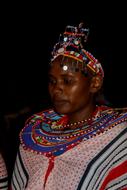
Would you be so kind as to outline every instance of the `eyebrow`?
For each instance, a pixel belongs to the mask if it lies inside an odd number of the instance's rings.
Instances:
[[[64,73],[66,74],[60,74],[61,77],[74,77],[74,75],[72,74],[67,73],[69,74]],[[51,77],[56,77],[51,73],[49,73],[48,76]]]

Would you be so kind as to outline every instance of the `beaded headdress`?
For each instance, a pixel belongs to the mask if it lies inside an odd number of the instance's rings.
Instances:
[[[86,68],[88,68],[95,74],[97,74],[101,76],[102,77],[104,77],[104,72],[102,67],[99,61],[89,52],[84,49],[84,43],[88,41],[87,40],[89,33],[89,29],[87,28],[83,28],[83,23],[80,23],[79,26],[75,27],[76,26],[66,26],[65,31],[62,35],[61,33],[59,37],[58,43],[56,43],[54,47],[52,53],[52,55],[51,64],[58,56],[63,55],[63,57],[69,58],[73,58],[75,61],[75,63],[72,62],[72,64],[71,68],[75,69],[76,71],[79,70],[79,64],[80,66],[80,70],[84,72],[86,71]],[[65,63],[63,69],[66,70],[70,67],[66,62],[66,66]],[[60,64],[63,66],[63,63]]]

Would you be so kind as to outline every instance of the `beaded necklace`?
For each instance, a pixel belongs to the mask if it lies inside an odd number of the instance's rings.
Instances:
[[[99,110],[95,117],[93,117],[91,122],[89,123],[85,121],[78,122],[78,123],[80,127],[77,127],[75,129],[69,128],[65,130],[57,130],[52,129],[52,123],[59,121],[63,116],[61,117],[54,112],[53,110],[49,110],[33,116],[23,129],[20,135],[21,142],[24,147],[29,150],[41,154],[43,154],[48,157],[52,156],[58,156],[63,153],[77,145],[82,141],[85,140],[92,138],[99,134],[104,132],[119,123],[127,120],[127,114],[122,115],[120,116],[119,112],[111,110],[109,110],[105,108],[105,110],[101,112]],[[61,128],[62,129],[62,126],[60,126]],[[77,122],[76,125],[77,126]]]
[[[40,113],[33,116],[26,122],[26,126],[21,130],[20,137],[21,143],[24,149],[28,151],[34,152],[38,154],[42,154],[49,158],[49,161],[47,170],[44,179],[44,187],[50,174],[54,167],[54,163],[55,157],[60,155],[73,148],[82,142],[101,134],[104,133],[111,128],[115,127],[115,125],[119,124],[119,123],[127,121],[127,113],[121,114],[117,111],[112,110],[114,109],[109,109],[105,107],[100,107],[98,110],[96,115],[89,120],[84,120],[76,123],[71,125],[76,127],[75,129],[70,128],[71,124],[68,127],[68,124],[63,125],[63,128],[61,123],[65,121],[67,122],[66,117],[57,115],[54,111],[55,110],[48,110]],[[57,127],[57,124],[61,124],[57,129],[58,130],[51,129],[56,125]],[[55,125],[52,124],[56,121]],[[66,130],[61,130],[61,129],[65,129],[66,127]]]
[[[67,116],[66,115],[61,118],[58,120],[51,123],[51,128],[54,130],[61,130],[74,129],[79,128],[85,125],[89,125],[93,122],[91,121],[94,121],[97,116],[97,114],[104,109],[105,109],[105,106],[102,107],[104,108],[97,106],[96,104],[96,108],[95,110],[90,118],[79,121],[72,123],[68,124],[68,120],[69,120]],[[101,110],[99,109],[101,108]]]

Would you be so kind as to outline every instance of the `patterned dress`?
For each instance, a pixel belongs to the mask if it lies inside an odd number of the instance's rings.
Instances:
[[[7,190],[8,188],[8,178],[6,166],[3,158],[1,154],[0,155],[0,190]]]
[[[21,140],[11,183],[11,189],[14,190],[86,190],[127,190],[127,113],[124,111],[120,111],[103,107],[99,107],[95,115],[91,120],[78,122],[78,128],[77,124],[73,124],[74,128],[67,128],[69,125],[60,125],[59,122],[64,116],[60,116],[51,109],[36,114],[29,118],[20,134],[20,140]]]

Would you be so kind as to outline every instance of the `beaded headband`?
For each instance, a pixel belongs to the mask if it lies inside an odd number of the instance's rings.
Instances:
[[[91,53],[87,51],[83,48],[84,44],[87,40],[89,33],[89,29],[87,28],[83,28],[83,23],[80,23],[78,27],[70,26],[66,26],[65,31],[63,34],[60,34],[59,41],[55,45],[52,52],[52,56],[51,63],[60,55],[62,55],[67,58],[71,58],[77,61],[77,64],[81,63],[80,64],[80,70],[85,72],[85,71],[87,67],[95,74],[97,74],[101,76],[102,77],[104,77],[104,72],[102,67],[100,63]],[[63,69],[65,70],[69,69],[67,68],[68,66],[66,65],[65,64]],[[62,62],[61,65],[63,66]]]

